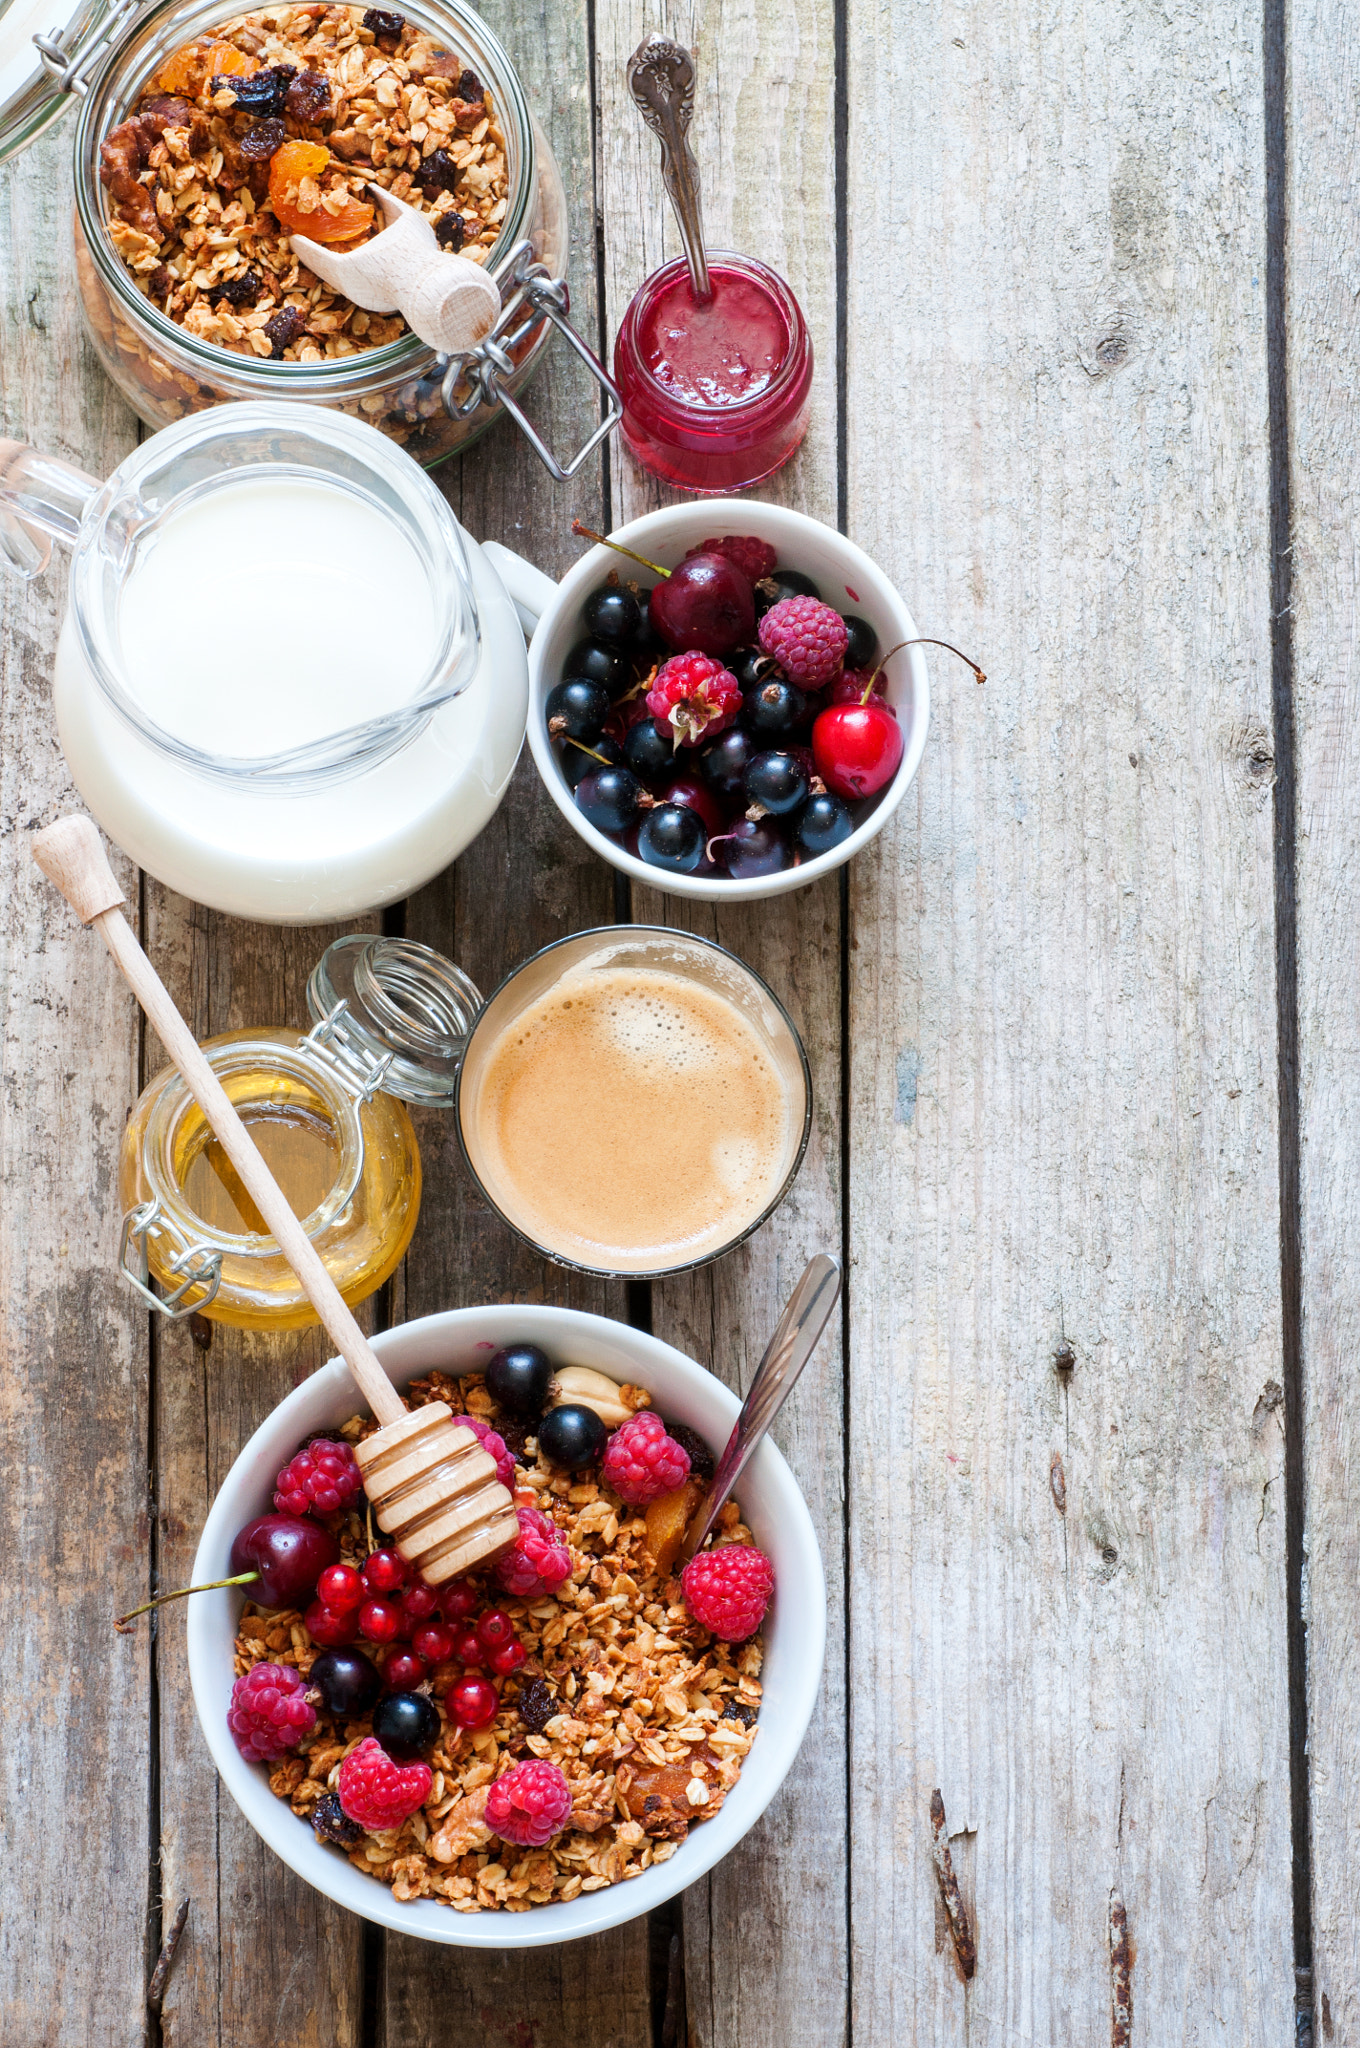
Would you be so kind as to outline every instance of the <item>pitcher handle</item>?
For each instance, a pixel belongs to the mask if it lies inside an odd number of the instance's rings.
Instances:
[[[541,617],[557,593],[557,585],[553,580],[512,550],[495,541],[486,541],[481,546],[511,598],[527,638],[531,638]]]
[[[89,499],[102,487],[97,480],[58,457],[48,455],[22,442],[0,439],[0,562],[27,580],[41,573],[50,559],[52,538],[74,545]]]

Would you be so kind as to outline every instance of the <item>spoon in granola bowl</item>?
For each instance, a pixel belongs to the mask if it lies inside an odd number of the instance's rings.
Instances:
[[[807,1264],[765,1349],[713,1478],[690,1523],[679,1550],[676,1569],[688,1562],[703,1544],[751,1458],[790,1393],[817,1344],[840,1294],[842,1266],[833,1256],[819,1252]]]
[[[475,347],[489,333],[501,309],[500,291],[492,278],[472,259],[440,247],[429,217],[374,182],[369,186],[388,222],[384,230],[359,247],[344,251],[330,248],[298,232],[291,236],[292,249],[325,286],[366,310],[383,314],[400,312],[419,339],[440,354],[460,354]]]

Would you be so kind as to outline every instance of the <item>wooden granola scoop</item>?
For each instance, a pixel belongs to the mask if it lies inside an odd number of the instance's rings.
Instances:
[[[457,354],[475,347],[491,329],[501,310],[500,290],[482,268],[471,259],[439,246],[431,221],[422,212],[375,183],[369,187],[389,223],[382,232],[352,251],[341,253],[298,233],[290,237],[292,249],[323,284],[369,312],[400,312],[420,340],[440,354]]]
[[[96,926],[221,1145],[382,1428],[354,1449],[378,1525],[415,1569],[434,1585],[485,1563],[514,1543],[519,1525],[512,1499],[475,1434],[458,1423],[442,1401],[407,1411],[161,980],[122,914],[123,899],[91,819],[78,815],[61,820],[32,837],[31,854],[85,924]]]

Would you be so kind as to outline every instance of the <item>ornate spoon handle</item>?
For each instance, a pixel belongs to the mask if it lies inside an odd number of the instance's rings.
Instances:
[[[782,1315],[758,1367],[707,1494],[693,1520],[679,1554],[680,1563],[688,1562],[704,1541],[744,1469],[797,1380],[820,1337],[840,1292],[841,1270],[838,1260],[820,1253],[809,1262]]]
[[[705,300],[712,295],[703,240],[698,166],[688,141],[694,101],[695,71],[691,54],[663,35],[653,34],[636,50],[628,65],[628,84],[645,122],[662,142],[662,178],[678,223],[696,296]]]

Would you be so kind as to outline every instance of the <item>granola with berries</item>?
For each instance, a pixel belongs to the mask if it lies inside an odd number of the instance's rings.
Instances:
[[[679,1544],[714,1466],[711,1450],[696,1433],[657,1416],[645,1391],[572,1367],[558,1380],[536,1346],[499,1351],[480,1375],[431,1374],[405,1389],[413,1407],[441,1399],[474,1430],[517,1504],[520,1539],[487,1570],[430,1588],[376,1537],[351,1452],[377,1425],[354,1416],[328,1439],[305,1443],[279,1476],[276,1509],[308,1512],[331,1540],[312,1604],[270,1609],[248,1603],[238,1629],[229,1724],[244,1757],[270,1765],[270,1787],[324,1841],[406,1901],[430,1896],[460,1911],[523,1910],[602,1889],[670,1859],[691,1828],[719,1812],[757,1735],[762,1649],[759,1631],[774,1581],[734,1502],[726,1506],[713,1541],[677,1576]]]
[[[499,115],[482,79],[398,12],[307,4],[245,13],[177,50],[147,82],[134,109],[101,144],[100,178],[106,192],[109,233],[117,253],[150,303],[195,337],[241,355],[304,363],[339,360],[395,341],[408,331],[402,315],[367,312],[322,284],[291,250],[292,234],[350,251],[383,227],[368,186],[375,182],[429,216],[440,244],[482,263],[497,240],[509,201],[506,150]]]

